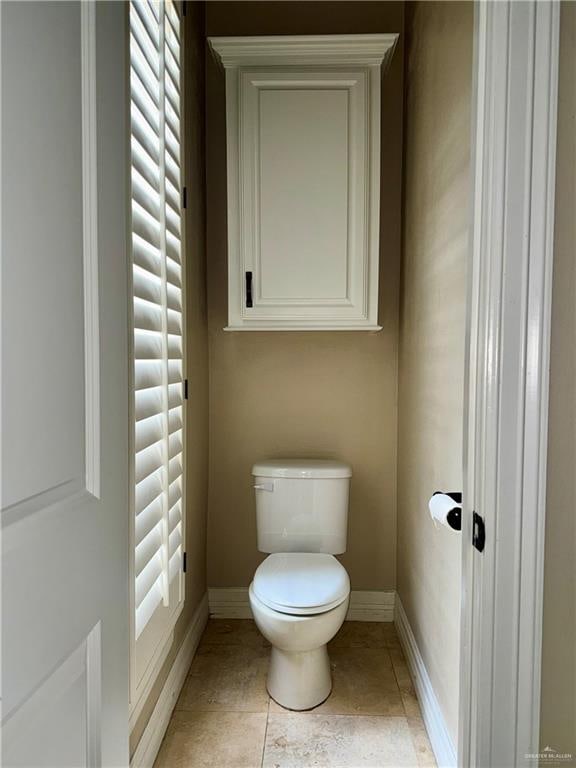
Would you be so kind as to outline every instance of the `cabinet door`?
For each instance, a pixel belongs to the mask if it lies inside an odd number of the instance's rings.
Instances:
[[[285,69],[241,68],[228,74],[229,246],[229,329],[334,329],[377,328],[378,212],[379,184],[379,88],[370,88],[372,71],[367,67],[316,69],[296,67]]]

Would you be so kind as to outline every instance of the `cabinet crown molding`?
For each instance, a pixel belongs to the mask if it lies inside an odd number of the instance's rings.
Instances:
[[[376,66],[387,65],[394,51],[399,35],[395,33],[383,34],[323,35],[284,36],[214,37],[207,38],[211,48],[226,70],[248,65],[258,66],[309,65],[333,65],[345,63],[358,66]]]

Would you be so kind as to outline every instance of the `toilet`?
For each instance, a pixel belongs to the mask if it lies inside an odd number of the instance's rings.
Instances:
[[[347,613],[351,584],[346,570],[334,556],[346,551],[349,488],[352,469],[346,463],[325,460],[289,459],[260,461],[252,469],[256,503],[258,549],[270,554],[257,569],[249,589],[249,600],[256,625],[272,647],[267,683],[268,693],[281,706],[293,710],[311,709],[324,701],[330,695],[332,684],[327,644],[339,630]]]

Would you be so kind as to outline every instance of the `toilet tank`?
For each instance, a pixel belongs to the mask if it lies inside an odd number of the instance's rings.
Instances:
[[[326,460],[267,460],[256,463],[252,469],[256,502],[258,549],[265,553],[286,552],[307,552],[340,554],[346,551],[349,489],[352,468],[342,462]]]

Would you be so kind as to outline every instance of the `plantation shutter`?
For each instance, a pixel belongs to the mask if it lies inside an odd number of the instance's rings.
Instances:
[[[133,323],[133,422],[134,596],[133,637],[136,645],[137,677],[141,675],[171,631],[183,600],[183,350],[181,212],[182,186],[181,178],[180,19],[174,3],[137,0],[130,3],[131,176]]]

